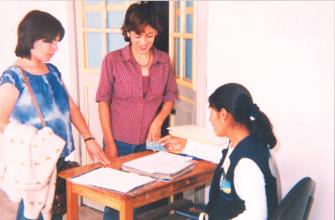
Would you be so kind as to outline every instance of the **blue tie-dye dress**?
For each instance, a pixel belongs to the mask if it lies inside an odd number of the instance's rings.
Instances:
[[[25,71],[26,74],[30,82],[33,92],[41,111],[47,126],[53,129],[54,132],[65,140],[66,144],[62,153],[61,156],[63,158],[70,154],[74,149],[69,106],[69,101],[68,96],[61,79],[61,74],[55,66],[51,64],[47,64],[49,72],[43,75],[34,75]],[[15,86],[19,92],[19,96],[16,104],[10,116],[10,121],[16,121],[23,124],[31,125],[41,130],[42,125],[32,101],[30,94],[17,67],[10,67],[5,70],[0,79],[0,86],[5,83],[9,83]]]

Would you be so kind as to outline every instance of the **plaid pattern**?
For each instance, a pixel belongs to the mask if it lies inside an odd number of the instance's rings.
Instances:
[[[143,89],[141,69],[133,57],[130,50],[130,45],[123,48],[107,54],[103,61],[99,85],[96,96],[96,101],[110,103],[111,115],[111,123],[114,139],[120,141],[131,144],[141,144],[145,143],[148,130],[152,121],[157,114],[160,106],[164,102],[178,100],[178,94],[174,71],[172,68],[169,57],[166,53],[153,48],[153,62],[149,70],[149,87],[145,96],[143,96]]]

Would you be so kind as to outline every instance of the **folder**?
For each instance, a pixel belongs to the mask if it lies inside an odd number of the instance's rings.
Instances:
[[[190,171],[194,168],[196,162],[191,157],[187,157],[170,153],[163,151],[161,151],[156,153],[149,155],[127,162],[122,165],[122,170],[152,177],[153,178],[161,180],[166,181],[176,178]]]

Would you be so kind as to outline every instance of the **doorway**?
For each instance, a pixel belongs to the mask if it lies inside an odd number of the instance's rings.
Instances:
[[[189,1],[153,1],[148,3],[157,11],[163,31],[158,35],[154,46],[159,49],[169,53],[176,76],[177,83],[180,96],[180,100],[177,101],[173,110],[169,118],[164,123],[162,129],[162,135],[167,135],[169,130],[165,129],[169,126],[175,125],[196,124],[196,105],[197,101],[196,90],[196,71],[194,59],[196,50],[194,44],[195,20],[195,7],[196,3]]]
[[[161,32],[160,32],[156,38],[154,45],[154,47],[167,53],[169,53],[169,2],[167,1],[151,1],[147,3],[150,4],[154,9],[158,15],[159,16],[160,24],[162,28]],[[170,122],[171,116],[167,117],[163,123],[161,131],[162,136],[164,136],[168,134],[168,130],[166,129],[170,126]],[[172,114],[174,114],[175,110],[173,109],[171,113]]]

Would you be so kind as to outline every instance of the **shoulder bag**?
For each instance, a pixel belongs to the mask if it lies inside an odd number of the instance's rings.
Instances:
[[[66,180],[63,179],[57,176],[55,193],[52,210],[53,215],[64,215],[66,212]],[[35,108],[37,112],[43,127],[47,127],[38,104],[36,100],[32,89],[28,78],[20,66],[16,66],[21,74],[25,83],[30,94]],[[78,162],[74,161],[66,161],[62,158],[60,158],[57,163],[57,172],[67,169],[73,168],[75,167],[79,167],[80,165]]]

